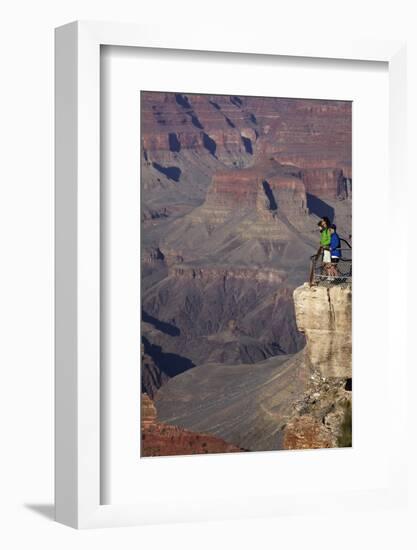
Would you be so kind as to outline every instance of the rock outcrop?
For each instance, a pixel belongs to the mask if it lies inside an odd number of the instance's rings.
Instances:
[[[146,392],[147,395],[153,398],[157,391],[170,377],[160,369],[155,363],[153,359],[145,350],[143,342],[141,345],[141,386],[142,392]]]
[[[234,210],[249,210],[253,209],[270,216],[279,209],[282,213],[292,218],[299,216],[306,217],[308,213],[307,206],[307,199],[304,184],[298,172],[285,167],[276,162],[271,161],[243,169],[230,169],[215,172],[211,184],[208,189],[204,206],[208,210],[216,211],[221,210],[225,216]]]
[[[333,377],[344,378],[352,378],[352,292],[351,285],[317,286],[310,286],[306,283],[294,290],[294,300],[297,326],[300,331],[305,334],[307,343],[306,347],[309,358],[314,368],[318,369],[325,378]]]
[[[283,432],[283,448],[290,449],[317,448],[343,446],[351,446],[352,434],[352,366],[351,285],[319,286],[310,286],[306,284],[294,290],[294,296],[297,324],[298,328],[306,335],[306,358],[310,364],[312,371],[302,396],[294,402],[293,407]]]
[[[292,409],[288,414],[287,420],[282,431],[282,448],[287,449],[305,449],[347,447],[351,446],[352,436],[352,427],[351,406],[352,400],[351,379],[337,378],[323,378],[319,371],[312,369],[303,394],[293,402]]]
[[[346,196],[345,181],[345,177],[341,169],[332,167],[321,167],[319,168],[310,168],[303,170],[302,177],[307,193],[323,198],[329,198],[333,199]]]

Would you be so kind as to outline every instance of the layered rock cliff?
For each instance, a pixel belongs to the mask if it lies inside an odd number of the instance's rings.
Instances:
[[[149,217],[148,212],[157,212],[166,207],[165,199],[169,196],[170,204],[181,208],[187,204],[196,205],[203,200],[213,175],[226,167],[233,169],[251,167],[272,158],[283,164],[298,167],[309,194],[318,195],[324,191],[326,197],[333,198],[343,191],[344,182],[351,177],[351,102],[284,99],[174,93],[142,92],[141,97],[142,129],[142,186],[146,193],[144,214]]]
[[[352,445],[352,320],[351,285],[319,286],[310,286],[306,284],[294,290],[294,298],[297,326],[306,336],[306,359],[311,367],[311,374],[302,396],[295,401],[283,432],[283,447],[287,449],[319,448],[340,446],[347,447]]]
[[[208,210],[216,211],[220,209],[226,215],[235,209],[247,210],[254,209],[261,213],[271,215],[279,209],[284,214],[293,218],[300,216],[305,217],[308,213],[306,191],[299,171],[295,169],[280,164],[275,161],[267,161],[245,169],[237,169],[219,170],[213,175],[212,182],[208,189],[204,206]]]
[[[314,368],[318,369],[325,378],[335,377],[342,378],[351,378],[352,374],[352,292],[351,285],[320,286],[311,286],[306,283],[294,291],[294,300],[297,326],[300,332],[305,334],[307,343],[306,347],[309,358]]]

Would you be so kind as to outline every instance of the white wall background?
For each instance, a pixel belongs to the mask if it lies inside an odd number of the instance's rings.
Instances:
[[[264,32],[315,35],[329,33],[348,38],[353,34],[408,39],[409,161],[410,200],[404,206],[404,220],[412,219],[417,185],[413,180],[413,159],[417,150],[416,130],[417,126],[417,39],[412,0],[338,2],[334,0],[238,1],[211,0],[207,2],[176,0],[141,1],[137,0],[11,0],[1,8],[0,30],[0,140],[0,186],[0,349],[0,545],[4,548],[88,548],[93,545],[102,548],[171,548],[277,548],[296,549],[372,547],[381,549],[417,547],[417,537],[412,528],[412,512],[398,511],[340,518],[329,503],[329,517],[289,517],[260,521],[168,526],[77,532],[52,522],[53,478],[53,28],[75,19],[109,20],[133,22],[169,22],[181,31],[189,26],[212,25],[214,36],[218,19],[246,28],[248,33]],[[417,387],[415,373],[410,371],[410,457],[415,457],[415,408],[413,396]],[[410,293],[410,322],[416,296]],[[417,487],[412,471],[414,495]],[[410,262],[410,290],[413,272]],[[415,335],[410,323],[410,339]],[[392,228],[401,233],[406,228]],[[412,248],[410,259],[416,254]]]

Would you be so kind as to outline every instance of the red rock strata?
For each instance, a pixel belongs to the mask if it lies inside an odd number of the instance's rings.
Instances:
[[[211,435],[197,433],[179,428],[171,425],[158,422],[156,418],[156,410],[153,402],[146,394],[142,394],[141,407],[141,436],[142,442],[141,457],[204,454],[239,452],[243,450],[230,444],[219,438]]]
[[[303,171],[302,175],[306,190],[306,192],[324,198],[336,198],[341,194],[344,178],[344,174],[341,169],[329,167],[311,168]]]
[[[244,169],[228,169],[220,170],[214,173],[211,184],[208,189],[204,208],[213,212],[213,218],[216,218],[216,213],[221,212],[241,210],[250,210],[257,211],[261,216],[277,210],[279,204],[279,211],[291,218],[304,217],[308,214],[307,205],[306,188],[303,180],[301,171],[295,167],[285,166],[273,161],[263,162]]]
[[[142,143],[144,159],[151,167],[152,161],[172,163],[180,152],[188,151],[216,159],[217,163],[236,168],[246,167],[273,157],[283,164],[291,164],[304,171],[319,170],[308,174],[308,180],[316,191],[328,180],[332,169],[339,168],[345,178],[351,178],[351,102],[345,101],[307,100],[271,98],[143,92],[141,97],[142,107]]]

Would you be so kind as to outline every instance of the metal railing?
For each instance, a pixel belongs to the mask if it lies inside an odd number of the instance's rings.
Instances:
[[[349,283],[352,283],[352,248],[349,242],[341,238],[341,249],[340,247],[341,256],[338,262],[330,264],[323,262],[323,249],[319,248],[318,252],[315,255],[311,256],[311,260],[309,281],[310,285],[321,285],[325,286]]]

